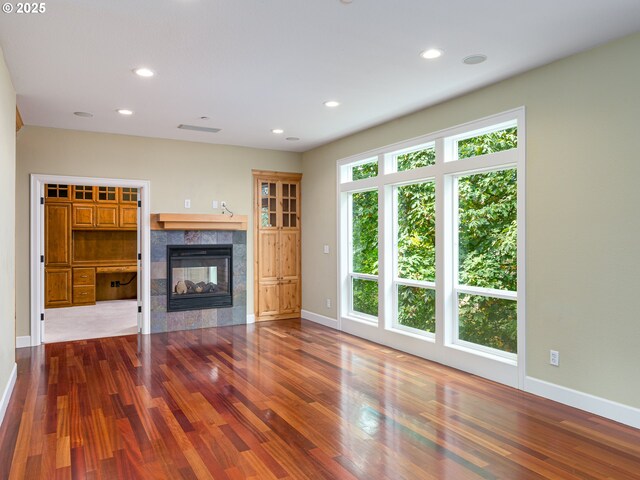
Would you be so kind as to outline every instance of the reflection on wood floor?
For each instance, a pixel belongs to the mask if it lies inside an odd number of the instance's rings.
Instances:
[[[295,320],[142,336],[127,336],[56,344],[18,350],[18,380],[0,435],[0,478],[25,479],[83,478],[102,479],[397,479],[640,479],[640,431],[304,321]]]

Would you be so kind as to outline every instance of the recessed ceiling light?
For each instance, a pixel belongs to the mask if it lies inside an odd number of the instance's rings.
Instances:
[[[133,115],[134,112],[132,110],[126,109],[118,109],[117,112],[118,113],[122,115],[128,116]]]
[[[201,116],[200,118],[201,120],[205,120],[205,121],[210,119],[210,117],[206,116]]]
[[[88,112],[76,111],[78,112],[74,112],[74,116],[75,115],[80,117],[89,118],[93,117],[93,114]]]
[[[348,4],[352,3],[352,0],[339,0],[342,1],[340,2],[344,4]]]
[[[487,60],[487,56],[482,54],[476,54],[465,57],[462,62],[468,65],[475,65],[483,62]]]
[[[284,130],[282,129],[277,128],[275,129],[271,129],[272,133],[276,134],[280,134],[284,133]]]
[[[298,137],[286,137],[286,140],[289,141],[298,141],[301,139]]]
[[[145,67],[141,67],[141,68],[134,69],[133,72],[137,75],[143,77],[153,77],[156,73],[150,69]]]
[[[431,48],[420,53],[420,56],[425,59],[434,59],[438,58],[443,54],[442,50]]]
[[[336,107],[340,105],[340,102],[333,100],[329,100],[331,101],[325,101],[324,104],[327,107],[332,108]]]

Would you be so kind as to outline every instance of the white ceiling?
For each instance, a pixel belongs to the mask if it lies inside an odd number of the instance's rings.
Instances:
[[[640,0],[354,0],[349,5],[336,0],[48,0],[45,14],[0,14],[0,41],[18,96],[18,104],[25,124],[286,150],[302,151],[607,41],[640,30]],[[177,130],[180,123],[222,128],[217,134]],[[420,51],[435,46],[445,51],[443,57],[430,62],[419,57]],[[477,52],[489,56],[485,63],[473,66],[464,65],[461,58]],[[153,79],[135,77],[132,68],[146,65],[158,73]],[[342,105],[331,110],[322,105],[326,99],[338,99]],[[132,117],[123,117],[114,112],[119,107],[136,111]],[[74,116],[73,111],[93,112],[93,119]],[[283,136],[271,134],[272,127],[285,129]],[[286,136],[300,137],[300,142],[285,141]]]

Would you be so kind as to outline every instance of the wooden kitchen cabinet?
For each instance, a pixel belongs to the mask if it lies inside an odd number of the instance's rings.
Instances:
[[[301,174],[254,171],[255,217],[255,266],[254,277],[255,313],[257,321],[299,317],[301,307],[301,260],[300,187]]]

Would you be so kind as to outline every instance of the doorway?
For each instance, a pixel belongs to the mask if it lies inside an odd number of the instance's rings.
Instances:
[[[31,345],[76,339],[149,332],[149,186],[148,181],[41,175],[31,175]]]

